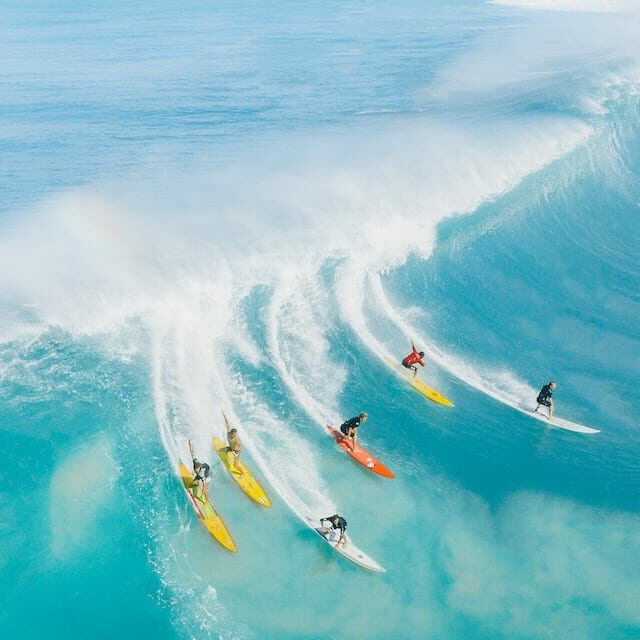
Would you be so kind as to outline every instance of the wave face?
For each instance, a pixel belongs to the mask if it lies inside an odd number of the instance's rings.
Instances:
[[[638,390],[640,371],[640,159],[638,14],[620,2],[525,2],[267,3],[254,7],[162,4],[144,16],[127,3],[32,10],[10,3],[0,26],[4,65],[0,149],[10,171],[0,174],[0,445],[4,460],[0,496],[2,637],[37,631],[49,638],[130,637],[152,628],[157,638],[634,638],[640,634],[640,544]],[[240,549],[233,557],[210,540],[190,512],[174,470],[188,456],[187,439],[212,466],[212,496]],[[224,435],[222,409],[240,429],[248,461],[275,502],[272,511],[254,509],[215,461],[209,439]],[[376,481],[336,451],[323,426],[363,411],[370,413],[361,438],[398,476],[393,482]],[[387,568],[383,577],[367,575],[321,545],[302,521],[336,511],[346,516],[353,541]],[[455,401],[456,409],[443,409],[413,393],[384,363],[406,353],[413,338],[427,353],[426,381]],[[518,412],[551,377],[558,381],[558,414],[603,430],[593,437],[550,429]]]

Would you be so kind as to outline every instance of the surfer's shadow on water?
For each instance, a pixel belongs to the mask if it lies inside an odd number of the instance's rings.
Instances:
[[[295,534],[296,540],[302,541],[306,544],[313,545],[317,547],[314,551],[314,555],[309,567],[309,573],[313,576],[321,576],[327,574],[335,569],[339,564],[340,558],[335,556],[332,550],[328,548],[324,545],[319,543],[317,535],[309,529],[302,529]]]

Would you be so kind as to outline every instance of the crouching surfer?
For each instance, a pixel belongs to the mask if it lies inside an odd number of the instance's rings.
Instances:
[[[335,513],[334,515],[320,519],[320,532],[328,541],[336,544],[342,547],[346,546],[348,539],[346,534],[347,522],[343,517]]]
[[[412,349],[411,353],[406,356],[402,361],[402,366],[408,369],[413,371],[414,379],[417,375],[418,370],[417,365],[424,367],[425,363],[423,359],[426,354],[422,351],[418,352],[418,351],[414,343],[412,342]]]
[[[359,426],[367,420],[368,416],[367,412],[361,412],[359,415],[344,422],[340,425],[339,429],[343,436],[342,440],[349,439],[352,441],[350,445],[352,450],[357,444],[357,433]]]
[[[205,501],[209,501],[209,491],[208,487],[210,480],[210,467],[207,463],[201,462],[195,457],[191,440],[188,441],[189,449],[193,463],[194,477],[191,486],[192,490],[199,486],[200,490],[200,496],[196,496],[194,490],[193,492],[195,497]]]

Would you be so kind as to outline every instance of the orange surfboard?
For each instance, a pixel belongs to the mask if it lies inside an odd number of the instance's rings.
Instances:
[[[331,425],[327,425],[327,430],[335,439],[339,447],[357,462],[374,473],[383,477],[390,478],[395,478],[395,475],[387,467],[359,445],[354,445],[350,439],[344,437],[342,433],[336,429]]]

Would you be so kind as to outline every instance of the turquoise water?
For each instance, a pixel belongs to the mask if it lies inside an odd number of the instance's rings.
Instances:
[[[5,3],[0,11],[0,138],[0,401],[0,636],[10,638],[36,631],[47,638],[133,638],[150,631],[157,638],[505,638],[635,638],[640,636],[640,438],[637,425],[640,330],[640,163],[638,14],[606,11],[611,2],[560,2],[572,11],[548,11],[474,1],[455,2],[163,3],[143,11],[130,3]],[[189,439],[213,468],[212,495],[240,550],[232,556],[210,538],[192,514],[173,470]],[[275,503],[262,510],[240,493],[211,454],[210,437],[224,434],[221,408],[240,426],[247,461]],[[361,438],[398,476],[392,481],[373,477],[335,450],[322,425],[367,410]],[[304,516],[334,513],[345,515],[353,541],[386,568],[384,575],[366,573],[337,556],[302,523]],[[425,401],[393,374],[380,356],[405,354],[412,338],[427,351],[426,380],[456,402],[452,410]],[[518,412],[550,377],[558,380],[557,414],[602,429],[592,437],[549,428]]]

